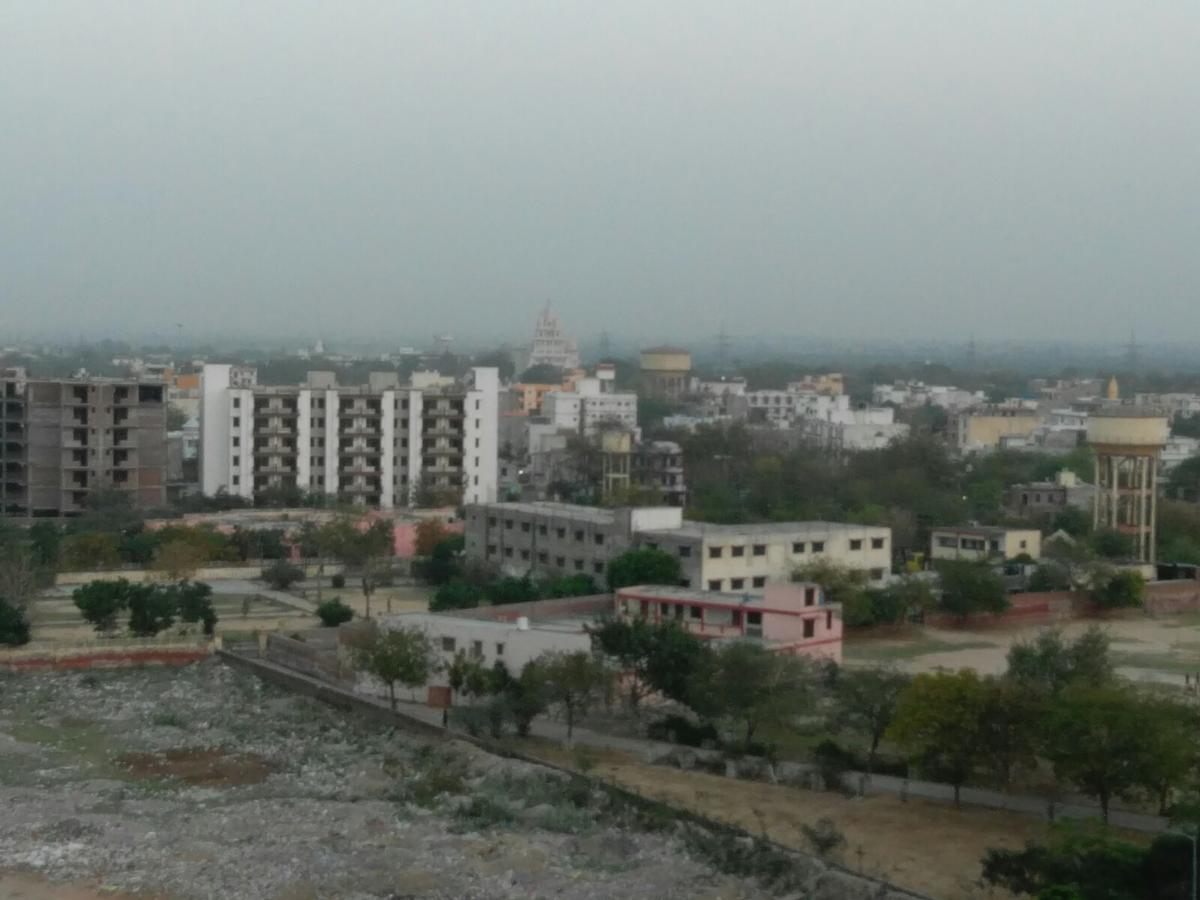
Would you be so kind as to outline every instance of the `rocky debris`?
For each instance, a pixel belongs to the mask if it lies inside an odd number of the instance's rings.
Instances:
[[[881,897],[879,887],[799,854],[757,869],[763,848],[666,819],[650,822],[611,793],[550,768],[490,754],[467,742],[437,740],[380,726],[282,690],[212,660],[186,668],[0,676],[0,858],[5,866],[36,871],[47,879],[105,885],[105,891],[230,900],[369,900],[383,898],[501,898],[749,900],[793,892],[834,900]]]

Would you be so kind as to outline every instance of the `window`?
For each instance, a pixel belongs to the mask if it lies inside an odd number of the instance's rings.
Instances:
[[[826,629],[828,630],[832,628],[832,618],[833,616],[832,611],[826,611]]]
[[[240,427],[240,417],[235,416],[232,420],[232,426],[236,428],[236,427]]]
[[[753,556],[764,556],[766,553],[766,545],[760,544],[754,544],[753,547]]]
[[[944,548],[956,548],[957,542],[954,537],[940,536],[937,539],[938,546]]]
[[[762,612],[749,612],[747,615],[747,624],[753,626],[761,626],[762,622]]]
[[[691,556],[691,546],[683,545],[678,548],[678,555],[682,558],[687,558]]]
[[[601,546],[605,543],[605,536],[602,534],[594,534],[594,540],[595,544]]]
[[[745,547],[741,545],[736,545],[731,547],[731,555],[734,557],[743,557],[744,555]]]
[[[240,482],[240,476],[235,474],[232,478],[232,483],[234,486],[238,486]]]
[[[700,606],[696,606],[692,605],[694,606],[689,606],[689,614],[690,618],[695,619],[702,619],[702,609]]]
[[[883,538],[878,537],[871,539],[871,543],[872,549],[883,549],[885,542]]]
[[[709,546],[708,553],[709,558],[721,558],[723,554],[723,547],[719,546]]]
[[[812,544],[812,553],[824,553],[825,545],[823,541],[813,541]]]
[[[521,529],[523,533],[529,533],[531,529],[530,523],[526,522],[521,522]]]
[[[232,466],[237,467],[240,465],[240,457],[236,455],[232,457]]]
[[[566,529],[561,527],[556,529],[556,534],[559,539],[565,539],[566,533]]]
[[[483,657],[483,642],[480,640],[475,640],[472,644],[472,655],[476,657]]]
[[[538,559],[539,563],[546,564],[548,561],[548,553],[544,552],[538,552]]]
[[[810,587],[805,589],[804,598],[804,606],[811,606],[815,604],[816,596],[815,588]]]
[[[235,410],[240,408],[240,398],[235,397],[232,402],[232,406]]]
[[[496,645],[496,656],[504,656],[505,645],[503,642],[497,642]]]
[[[538,526],[538,534],[541,536],[547,536],[548,530],[546,525],[543,524]]]
[[[491,527],[495,527],[497,523],[496,517],[488,517],[487,524]]]
[[[504,556],[510,559],[513,555],[513,548],[507,546],[504,550]]]
[[[881,568],[872,568],[869,573],[871,579],[876,581],[881,580],[884,576],[884,570]]]
[[[684,604],[675,604],[674,611],[674,615],[676,619],[682,619],[684,614]]]
[[[708,581],[708,589],[712,591],[721,591],[723,583],[721,579],[713,579]]]
[[[582,542],[584,539],[584,531],[580,530],[576,530],[574,533],[574,538],[576,542]]]
[[[766,580],[766,576],[756,576],[752,578],[752,586],[756,588],[760,588],[765,586]]]
[[[852,551],[859,551],[862,549],[863,543],[861,539],[851,539],[849,543],[849,549]]]
[[[444,652],[454,652],[456,648],[456,640],[452,637],[441,637],[441,647]]]
[[[489,544],[486,551],[488,556],[493,556],[496,554],[497,548],[495,544]]]
[[[604,570],[604,563],[600,562],[593,562],[593,572],[596,574],[603,574]]]
[[[566,564],[565,557],[561,556],[557,556],[555,562],[556,566],[559,568],[564,568]]]
[[[574,567],[576,571],[582,571],[584,567],[584,560],[580,559],[576,559],[574,562]]]
[[[1027,549],[1027,541],[1023,540],[1022,539],[1019,543],[1019,548],[1023,550]]]
[[[511,530],[513,527],[514,521],[511,519],[506,519],[504,523],[504,528]]]
[[[732,578],[730,581],[731,590],[739,590],[743,588],[745,583],[745,578]]]
[[[793,542],[792,547],[792,552],[795,554],[802,554],[806,551],[806,546],[805,542]]]
[[[521,559],[528,561],[530,558],[530,551],[527,549],[523,549],[521,552]]]
[[[232,439],[232,446],[236,448],[240,446],[240,437],[234,436]]]
[[[815,620],[810,618],[803,621],[803,638],[810,638],[814,637],[815,631]]]

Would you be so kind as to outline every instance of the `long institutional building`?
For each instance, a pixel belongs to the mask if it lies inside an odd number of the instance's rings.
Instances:
[[[372,373],[365,385],[339,386],[332,372],[310,372],[304,384],[281,386],[258,385],[255,369],[230,365],[205,365],[201,389],[201,483],[206,496],[224,492],[252,499],[256,492],[287,487],[345,497],[360,505],[386,508],[411,505],[421,487],[469,504],[495,501],[497,488],[498,371],[494,368],[474,368],[461,380],[417,372],[410,383],[402,384],[397,373]]]
[[[166,502],[166,413],[164,384],[117,379],[65,379],[27,378],[22,368],[0,372],[0,515],[23,518],[73,516],[85,511],[90,493],[102,490],[125,491],[139,508],[161,508]]]
[[[671,553],[680,561],[681,586],[699,590],[761,593],[768,585],[794,582],[797,569],[818,560],[832,561],[863,572],[874,585],[886,583],[891,568],[891,531],[887,528],[825,522],[793,522],[720,525],[683,520],[681,508],[659,507],[608,509],[549,502],[473,504],[466,507],[465,550],[469,560],[497,565],[504,573],[517,575],[535,571],[557,574],[586,573],[602,581],[612,558],[633,547],[652,547]]]

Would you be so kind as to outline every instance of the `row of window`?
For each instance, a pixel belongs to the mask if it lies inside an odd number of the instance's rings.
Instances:
[[[574,541],[579,542],[585,542],[586,532],[581,529],[576,529],[573,533]],[[599,547],[605,544],[605,535],[601,533],[594,533],[593,538],[594,543]],[[563,540],[567,539],[567,528],[558,526],[555,530],[558,539]],[[549,532],[548,526],[544,524],[539,524],[536,529],[539,536],[548,536]],[[520,532],[529,533],[533,530],[530,522],[520,522]],[[513,530],[515,523],[514,519],[508,518],[504,520],[504,529]],[[488,527],[496,527],[498,523],[497,517],[488,517]]]
[[[661,619],[673,617],[681,622],[685,619],[701,626],[728,627],[743,628],[742,610],[732,610],[682,603],[663,603],[659,604],[658,614]],[[745,615],[744,630],[748,635],[761,636],[762,630],[762,612],[748,611]],[[802,638],[811,638],[815,636],[815,627],[817,619],[811,617],[802,620]],[[640,608],[641,617],[646,618],[655,612],[650,601],[641,601]],[[833,612],[828,610],[825,614],[825,623],[826,631],[832,629]],[[629,600],[623,601],[623,611],[629,613]]]
[[[455,653],[457,649],[457,641],[455,637],[447,636],[443,636],[439,639],[442,651],[451,654]],[[474,658],[482,658],[483,654],[483,641],[479,640],[474,640],[471,642],[470,653]],[[495,655],[499,657],[504,655],[505,645],[502,641],[495,644]]]
[[[550,556],[546,551],[537,552],[537,563],[544,565],[550,565]],[[591,565],[592,572],[599,575],[605,572],[605,564],[601,561],[594,561]],[[560,569],[565,569],[567,565],[567,558],[561,555],[554,558],[554,565]],[[586,567],[586,560],[577,558],[572,561],[575,571],[584,571]],[[499,551],[495,544],[489,544],[486,549],[487,558],[496,558]],[[523,561],[532,562],[532,552],[528,549],[520,549],[519,558]],[[511,547],[505,547],[502,556],[508,559],[514,559],[519,553]]]
[[[826,541],[814,541],[810,542],[792,542],[792,554],[805,554],[811,545],[811,553],[818,554],[825,552]],[[714,559],[723,557],[726,548],[722,546],[709,546],[708,551],[708,557]],[[730,557],[741,557],[745,556],[747,545],[730,545]],[[767,544],[754,544],[750,546],[753,556],[765,556],[767,551]],[[850,539],[848,548],[852,551],[861,551],[865,545],[863,539]],[[870,539],[872,549],[885,549],[885,539],[880,537]],[[679,555],[683,557],[690,556],[690,547],[682,545],[679,549]]]

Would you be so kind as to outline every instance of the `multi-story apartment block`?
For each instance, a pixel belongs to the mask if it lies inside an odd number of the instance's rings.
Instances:
[[[136,507],[149,508],[164,505],[167,467],[165,399],[165,384],[131,380],[26,378],[21,370],[10,370],[0,377],[0,513],[7,516],[50,517],[77,515],[85,509],[90,493],[113,488],[128,493]]]
[[[878,585],[888,581],[891,564],[891,532],[889,528],[825,522],[794,522],[735,524],[715,524],[686,521],[676,528],[642,531],[638,536],[638,544],[664,550],[678,557],[685,586],[714,591],[739,591],[760,592],[769,584],[789,583],[796,580],[796,570],[820,559],[865,572],[871,584]]]
[[[422,489],[435,492],[442,501],[489,502],[496,498],[497,485],[498,372],[493,368],[475,368],[463,382],[426,380],[423,387],[401,384],[397,373],[371,373],[367,385],[339,386],[332,372],[311,372],[303,385],[267,386],[257,384],[252,370],[226,365],[207,365],[203,372],[201,459],[202,490],[209,495],[222,491],[250,498],[260,491],[294,486],[305,491],[344,496],[361,505],[386,508],[413,504]]]
[[[584,573],[600,577],[606,573],[609,560],[634,546],[658,548],[679,558],[682,587],[761,594],[768,584],[795,583],[797,569],[819,560],[831,561],[864,572],[875,585],[886,583],[891,567],[891,531],[887,528],[823,522],[764,523],[739,525],[717,525],[683,520],[679,508],[655,507],[609,509],[548,502],[487,504],[467,507],[465,534],[467,559],[496,565],[509,575],[538,571],[561,574]]]

